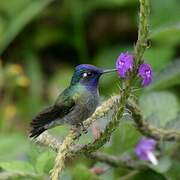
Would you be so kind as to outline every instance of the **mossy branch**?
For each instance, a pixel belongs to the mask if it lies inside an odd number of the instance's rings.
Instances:
[[[155,127],[151,125],[144,119],[139,107],[134,101],[130,100],[129,99],[127,105],[126,103],[126,107],[130,110],[132,114],[132,118],[134,119],[135,125],[140,132],[144,135],[158,140],[171,141],[175,141],[180,142],[180,132],[172,129],[164,129]],[[75,145],[73,142],[73,146],[69,147],[68,151],[68,155],[75,156],[78,154],[84,154],[88,157],[90,157],[97,156],[96,160],[110,164],[108,165],[118,166],[120,165],[127,168],[130,168],[130,164],[125,164],[128,162],[124,161],[119,160],[117,163],[117,158],[110,158],[116,156],[108,156],[103,160],[104,155],[100,156],[97,155],[100,155],[93,152],[93,151],[97,150],[98,146],[97,147],[96,142],[101,140],[101,135],[98,140],[93,141],[93,142],[86,145]],[[106,116],[110,109],[113,110],[114,108],[112,107],[116,106],[120,99],[120,95],[115,95],[103,103],[97,110],[92,117],[85,121],[86,127],[86,128],[90,126],[91,123],[97,120],[102,117]],[[62,143],[52,136],[46,132],[40,136],[36,139],[37,143],[51,148],[55,151],[57,152]],[[132,165],[132,168],[137,168],[144,167],[144,164]],[[93,147],[94,143],[96,145]]]
[[[137,169],[135,170],[146,169],[148,166],[148,164],[142,162],[136,161],[133,160],[128,157],[123,156],[119,156],[111,155],[106,153],[100,152],[96,152],[90,153],[84,152],[83,154],[88,158],[92,159],[99,162],[105,163],[110,166],[115,167],[121,167],[129,169]],[[57,139],[56,139],[48,133],[46,132],[44,132],[41,137],[42,138],[38,138],[37,141],[40,145],[47,146],[54,150],[56,152],[58,152],[59,147],[63,144],[62,143],[61,141],[57,141]],[[81,150],[83,146],[79,145],[75,145],[70,147],[71,157],[74,156],[74,157],[78,154],[82,154],[82,152]]]
[[[51,172],[51,179],[53,180],[57,180],[59,179],[59,175],[63,170],[65,166],[65,161],[68,153],[71,146],[72,145],[74,144],[74,140],[77,139],[79,133],[75,130],[71,130],[68,136],[66,136],[66,137],[62,144],[60,144],[58,148],[58,152],[56,157],[54,166]]]
[[[135,58],[135,62],[137,66],[141,63],[144,52],[146,49],[148,45],[148,41],[149,27],[149,21],[150,9],[150,5],[149,0],[139,0],[140,4],[139,20],[138,35],[138,39],[136,43],[136,45],[134,50]]]
[[[137,128],[143,135],[153,138],[157,140],[169,141],[173,141],[180,142],[180,131],[173,129],[166,129],[158,128],[149,124],[143,117],[143,115],[141,111],[139,106],[135,103],[132,101],[128,101],[127,105],[128,109],[132,112],[132,116],[134,120],[135,124]]]
[[[105,163],[109,165],[109,166],[116,167],[120,167],[132,170],[134,169],[137,170],[143,170],[149,168],[148,164],[147,163],[133,160],[129,157],[125,156],[119,156],[111,155],[106,153],[100,152],[96,152],[86,155],[87,157],[99,162]]]
[[[180,140],[180,131],[173,129],[166,129],[158,128],[149,124],[143,117],[142,113],[139,106],[133,101],[132,100],[128,100],[128,102],[126,105],[126,109],[127,107],[132,114],[132,117],[135,123],[136,128],[143,134],[146,136],[148,136],[158,140],[169,141],[174,141],[179,142]],[[94,117],[94,118],[90,118],[85,121],[86,127],[86,128],[89,127],[91,121],[92,122],[96,121],[100,118],[104,117],[109,112],[109,109],[112,109],[115,104],[120,98],[120,96],[119,95],[115,95],[104,102],[96,111],[92,117]],[[56,151],[60,144],[60,141],[46,131],[36,139],[36,142],[41,145],[50,147],[51,148]],[[71,148],[73,152],[78,151],[82,148],[85,147],[81,145],[74,149],[75,148]],[[99,116],[96,114],[100,113]],[[95,117],[96,115],[97,119],[96,120]],[[106,103],[106,108],[104,108],[105,106]],[[157,133],[162,132],[159,134]]]

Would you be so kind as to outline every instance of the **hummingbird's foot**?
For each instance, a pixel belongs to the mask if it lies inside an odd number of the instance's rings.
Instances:
[[[79,129],[79,126],[75,125],[77,126],[73,126],[72,125],[71,130],[76,132],[77,134],[76,138],[74,140],[77,138],[78,139],[81,135],[81,129]]]
[[[77,139],[79,139],[81,135],[81,132],[79,131],[77,131],[78,135],[77,133]]]
[[[84,126],[83,122],[81,122],[80,125],[82,127],[82,131],[86,134],[88,133],[88,131]]]

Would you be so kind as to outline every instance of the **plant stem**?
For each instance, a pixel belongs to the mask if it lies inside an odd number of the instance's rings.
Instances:
[[[139,0],[140,4],[139,20],[138,35],[138,39],[136,43],[135,49],[134,50],[135,58],[136,68],[142,62],[142,58],[145,51],[147,47],[148,36],[149,30],[149,21],[150,9],[150,5],[149,0]]]

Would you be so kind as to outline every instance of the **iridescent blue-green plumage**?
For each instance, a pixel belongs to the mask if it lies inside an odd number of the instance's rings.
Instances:
[[[41,112],[32,120],[31,125],[30,137],[36,137],[46,130],[65,123],[71,125],[75,126],[81,124],[85,120],[92,115],[98,105],[99,100],[98,83],[100,77],[103,73],[107,72],[111,72],[112,70],[108,71],[104,71],[101,69],[91,65],[85,64],[77,66],[74,73],[69,87],[62,92],[57,99],[55,103],[51,106],[45,109]]]

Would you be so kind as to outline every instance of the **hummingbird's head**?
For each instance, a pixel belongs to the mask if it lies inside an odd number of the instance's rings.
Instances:
[[[79,83],[82,85],[87,86],[91,88],[96,88],[98,84],[99,80],[99,78],[100,78],[102,74],[110,72],[116,71],[116,69],[104,70],[95,66],[87,64],[80,64],[82,65],[78,65],[75,69],[75,71],[74,73],[71,81],[71,85],[73,85]]]

